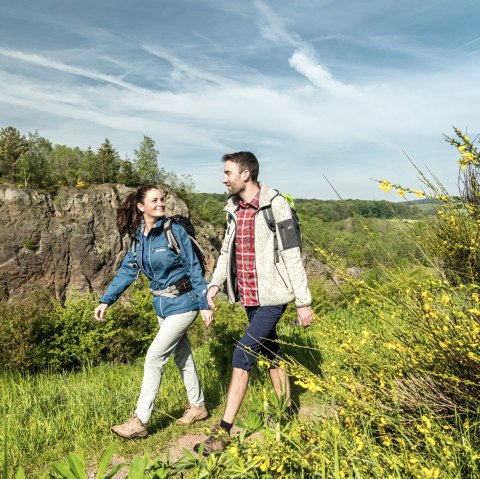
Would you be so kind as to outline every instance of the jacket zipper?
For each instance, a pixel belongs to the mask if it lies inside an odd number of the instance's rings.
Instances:
[[[152,234],[149,240],[148,247],[148,262],[151,270],[153,274],[153,279],[154,283],[158,284],[156,278],[156,273],[151,262],[151,250],[152,252],[151,244],[153,236],[153,234]],[[159,307],[162,318],[164,316],[163,312],[162,303],[162,297],[159,297]]]
[[[232,269],[232,250],[233,252],[232,244],[235,238],[232,234],[230,238],[230,243],[228,249],[230,252],[228,260],[229,262],[228,268],[229,272],[227,284],[229,290],[229,298],[231,302],[235,302],[236,298],[234,284],[235,278],[234,280],[234,275]],[[236,231],[237,223],[235,218],[232,213],[228,212],[228,213],[235,225],[235,229]],[[236,271],[235,274],[236,277]]]

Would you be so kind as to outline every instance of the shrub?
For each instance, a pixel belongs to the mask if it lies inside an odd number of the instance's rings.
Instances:
[[[40,245],[35,241],[34,240],[29,238],[24,241],[23,246],[26,249],[32,251],[37,251]]]
[[[104,322],[96,322],[93,317],[93,311],[97,304],[97,298],[89,293],[71,298],[63,305],[45,290],[35,292],[23,299],[13,299],[11,303],[3,302],[0,315],[0,359],[4,368],[21,371],[38,371],[47,369],[54,371],[79,367],[84,363],[97,364],[103,361],[122,362],[132,361],[145,353],[157,330],[158,324],[151,303],[151,297],[143,287],[132,291],[130,300],[125,304],[116,304],[109,308]]]

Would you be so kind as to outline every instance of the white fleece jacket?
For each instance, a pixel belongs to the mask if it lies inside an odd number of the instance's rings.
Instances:
[[[311,295],[307,285],[306,273],[302,261],[299,247],[291,247],[284,250],[278,227],[279,223],[292,218],[290,207],[285,199],[275,190],[262,183],[260,193],[259,209],[255,217],[255,262],[258,281],[258,294],[260,306],[269,306],[289,303],[294,300],[297,307],[307,306],[311,305]],[[236,210],[238,206],[239,197],[230,197],[224,209],[227,213],[227,229],[218,261],[209,286],[217,286],[221,289],[225,282],[227,295],[232,303],[238,300],[236,288],[236,278],[231,266],[235,263],[235,240],[237,220]],[[274,250],[274,233],[269,229],[261,209],[271,205],[277,228],[278,248],[280,261],[276,264]]]

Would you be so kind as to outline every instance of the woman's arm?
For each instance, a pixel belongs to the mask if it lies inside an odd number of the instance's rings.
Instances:
[[[113,304],[135,279],[137,276],[138,266],[133,256],[131,249],[130,247],[118,270],[114,278],[108,287],[106,291],[99,301],[101,303],[105,303],[107,306]]]

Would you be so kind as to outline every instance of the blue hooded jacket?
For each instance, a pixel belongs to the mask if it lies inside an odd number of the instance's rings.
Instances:
[[[173,222],[171,226],[173,234],[179,245],[181,252],[180,256],[168,246],[168,241],[163,229],[165,217],[158,220],[155,226],[143,242],[143,228],[139,228],[136,233],[136,259],[130,247],[115,276],[104,295],[100,298],[99,303],[113,304],[135,279],[137,275],[137,267],[150,281],[150,289],[155,290],[163,290],[175,283],[186,276],[190,279],[192,290],[177,297],[153,296],[153,305],[158,316],[163,317],[199,309],[210,309],[206,299],[207,283],[202,274],[202,270],[198,259],[193,249],[189,236],[183,227]],[[144,244],[147,244],[148,251],[143,251]],[[144,265],[144,258],[148,263]]]

